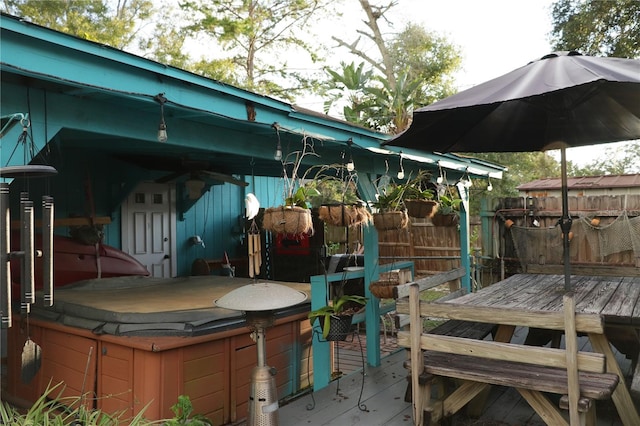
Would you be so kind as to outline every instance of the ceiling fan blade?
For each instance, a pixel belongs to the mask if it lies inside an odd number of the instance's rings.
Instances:
[[[249,185],[247,182],[237,179],[230,175],[225,174],[206,170],[202,170],[198,172],[207,175],[214,179],[225,182],[235,185],[245,187]]]

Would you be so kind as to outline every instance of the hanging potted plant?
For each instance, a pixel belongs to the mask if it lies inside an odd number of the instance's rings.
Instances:
[[[373,214],[373,220],[375,228],[379,231],[397,230],[408,227],[409,219],[404,206],[403,200],[405,188],[403,185],[391,184],[377,194],[377,200],[373,203],[373,207],[377,208],[377,212]]]
[[[409,216],[419,218],[430,218],[435,214],[438,208],[438,203],[435,199],[435,192],[429,187],[431,178],[431,172],[420,170],[416,178],[409,180],[404,186],[403,199]]]
[[[317,320],[322,331],[323,338],[328,341],[343,341],[349,333],[353,316],[356,313],[360,311],[367,302],[367,298],[362,296],[352,295],[344,295],[334,299],[331,304],[322,307],[309,313],[308,317],[312,325]]]
[[[353,227],[371,222],[372,217],[365,204],[357,195],[356,184],[357,175],[348,171],[345,173],[346,167],[338,165],[325,165],[305,187],[315,188],[317,195],[310,196],[312,206],[318,208],[318,218],[329,225],[345,227]],[[334,176],[327,172],[333,169],[337,170]]]
[[[293,235],[306,234],[313,234],[313,225],[310,207],[309,197],[316,195],[317,190],[305,187],[300,185],[301,180],[298,174],[301,164],[303,158],[308,155],[316,155],[313,151],[313,147],[305,135],[303,138],[303,150],[292,152],[282,161],[283,169],[285,195],[283,205],[265,209],[262,224],[263,229],[276,234],[289,234]],[[287,172],[289,166],[291,171]]]
[[[449,195],[439,195],[439,206],[437,211],[431,218],[432,223],[436,226],[455,226],[459,223],[460,205],[462,201],[459,197],[454,197],[450,192]]]

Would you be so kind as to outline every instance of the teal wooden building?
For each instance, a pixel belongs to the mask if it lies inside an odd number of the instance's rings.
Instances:
[[[283,197],[283,165],[273,157],[279,146],[284,155],[302,149],[303,139],[312,144],[316,155],[304,157],[303,167],[344,162],[345,154],[355,161],[361,199],[375,201],[375,183],[384,173],[395,177],[402,163],[406,176],[421,169],[432,171],[436,177],[442,168],[451,182],[464,176],[475,178],[500,177],[505,168],[468,157],[385,147],[380,144],[391,137],[314,111],[235,87],[115,49],[54,31],[5,14],[0,17],[0,102],[3,130],[0,142],[0,167],[34,164],[50,165],[58,171],[55,176],[24,181],[0,178],[11,185],[11,215],[18,214],[19,192],[27,188],[33,200],[49,194],[55,199],[56,234],[68,236],[73,219],[84,218],[103,227],[103,242],[126,252],[145,265],[153,277],[178,277],[190,275],[194,259],[221,259],[226,252],[231,259],[246,256],[245,196],[253,192],[263,207],[280,205]],[[365,239],[365,255],[375,256],[377,240],[372,226]]]

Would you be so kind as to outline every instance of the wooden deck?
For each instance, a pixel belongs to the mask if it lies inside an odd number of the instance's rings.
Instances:
[[[318,425],[366,425],[405,426],[412,425],[410,404],[403,400],[407,384],[406,376],[407,372],[402,365],[406,357],[404,350],[393,351],[393,338],[387,337],[387,345],[381,340],[381,344],[390,354],[382,358],[381,366],[376,368],[365,366],[364,385],[362,371],[355,366],[361,364],[357,338],[350,344],[343,343],[340,349],[341,363],[340,370],[345,374],[351,365],[356,370],[331,383],[328,387],[314,393],[308,393],[286,403],[282,403],[279,412],[280,426]],[[514,389],[499,387],[493,387],[485,409],[481,417],[473,419],[465,415],[463,410],[452,419],[451,426],[544,426],[544,423]],[[597,409],[598,419],[597,426],[622,426],[614,407],[610,401],[602,403],[598,401]],[[631,378],[631,363],[618,354],[619,361],[627,378]],[[524,339],[527,331],[519,329],[513,339]],[[588,346],[588,340],[584,337],[580,339],[581,346]],[[640,407],[640,400],[636,397],[635,404]],[[366,343],[362,335],[363,349]]]

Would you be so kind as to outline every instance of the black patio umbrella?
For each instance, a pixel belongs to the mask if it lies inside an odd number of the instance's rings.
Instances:
[[[410,128],[384,144],[433,152],[522,152],[561,149],[562,205],[563,211],[560,223],[563,234],[565,289],[570,290],[569,233],[571,222],[568,210],[566,159],[565,148],[620,141],[640,139],[640,61],[630,59],[584,56],[574,51],[552,53],[513,71],[415,111]]]

